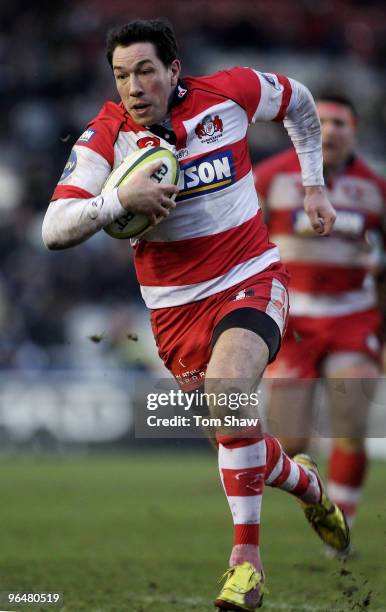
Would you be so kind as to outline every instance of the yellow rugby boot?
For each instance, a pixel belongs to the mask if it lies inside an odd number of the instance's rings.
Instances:
[[[220,610],[228,610],[254,612],[257,608],[261,607],[264,593],[264,579],[262,574],[256,571],[255,567],[250,562],[245,562],[228,569],[220,580],[226,579],[224,585],[214,604]]]
[[[319,502],[314,504],[308,504],[300,502],[307,520],[325,544],[336,551],[345,551],[349,549],[350,545],[350,534],[348,525],[344,514],[341,509],[328,498],[321,480],[316,463],[307,454],[299,454],[293,457],[293,461],[306,468],[314,472],[319,482],[321,489],[321,498]]]

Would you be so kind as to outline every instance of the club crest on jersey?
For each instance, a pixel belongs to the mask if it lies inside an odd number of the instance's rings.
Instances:
[[[76,151],[72,150],[67,162],[65,166],[62,174],[59,180],[60,183],[69,177],[75,169],[77,164],[77,158]]]
[[[211,116],[213,115],[206,115],[197,125],[195,129],[196,134],[200,140],[202,142],[206,144],[215,142],[222,136],[223,130],[223,122],[219,115]]]
[[[177,201],[193,198],[224,189],[230,185],[235,181],[235,175],[233,155],[231,149],[218,151],[184,162],[180,162],[180,173],[179,192],[177,197]]]

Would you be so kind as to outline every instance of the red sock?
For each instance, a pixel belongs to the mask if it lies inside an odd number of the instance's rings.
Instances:
[[[294,495],[306,503],[316,503],[320,500],[321,492],[319,482],[316,476],[313,472],[298,464],[285,454],[278,440],[271,436],[266,435],[265,440],[267,451],[267,462],[265,478],[265,483],[270,486],[279,488],[288,492]]]
[[[226,436],[216,436],[219,444],[219,469],[224,489],[232,514],[234,525],[234,545],[251,545],[257,547],[259,543],[259,535],[261,502],[264,485],[264,476],[266,468],[266,446],[263,438],[251,438],[243,439]]]
[[[328,493],[332,500],[343,510],[350,525],[352,524],[359,502],[366,473],[367,463],[367,455],[365,450],[355,451],[346,451],[338,447],[334,447],[330,457],[328,472]]]

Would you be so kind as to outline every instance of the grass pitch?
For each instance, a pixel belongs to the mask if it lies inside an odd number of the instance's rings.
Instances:
[[[0,591],[60,591],[64,593],[62,612],[206,612],[214,609],[212,602],[218,591],[217,579],[225,571],[232,540],[232,530],[230,513],[218,479],[215,456],[210,453],[161,453],[79,458],[3,459],[0,464],[1,501],[0,506]],[[263,609],[290,612],[336,612],[355,611],[384,612],[386,608],[386,506],[385,481],[386,463],[373,462],[353,538],[361,557],[343,563],[327,560],[320,555],[321,547],[293,498],[283,492],[266,489],[263,504],[262,550],[270,595],[266,596]],[[0,610],[56,611],[58,607],[8,605],[3,599]]]

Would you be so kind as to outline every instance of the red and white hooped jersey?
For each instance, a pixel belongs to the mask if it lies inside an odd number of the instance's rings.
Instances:
[[[267,209],[269,236],[279,247],[281,257],[290,273],[290,311],[291,315],[318,317],[343,315],[366,310],[376,305],[376,296],[372,271],[374,264],[371,247],[367,239],[368,232],[374,230],[384,235],[384,224],[386,193],[386,180],[376,175],[362,160],[352,157],[345,169],[330,185],[326,185],[328,197],[338,213],[332,236],[321,237],[315,235],[303,207],[304,192],[297,156],[291,151],[287,151],[254,166],[256,192],[264,199]]]
[[[261,73],[248,68],[235,68],[204,77],[188,77],[177,86],[170,115],[171,127],[177,140],[172,145],[170,132],[142,127],[134,122],[121,104],[107,102],[76,143],[52,199],[88,198],[98,195],[108,175],[126,156],[139,147],[162,146],[171,149],[179,159],[181,170],[180,190],[176,207],[170,216],[134,244],[136,271],[146,305],[153,309],[180,305],[193,302],[229,288],[258,273],[280,259],[278,249],[269,241],[255,190],[247,140],[248,124],[261,120],[283,120],[291,100],[292,90],[290,80],[281,75]]]

